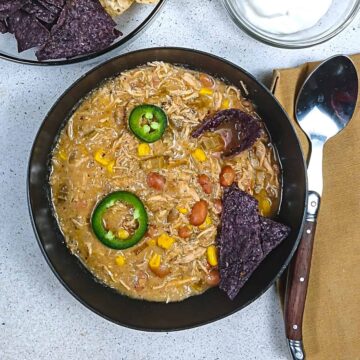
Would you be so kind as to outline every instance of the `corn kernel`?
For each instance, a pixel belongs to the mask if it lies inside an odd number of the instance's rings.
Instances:
[[[167,250],[168,249],[172,246],[175,241],[174,238],[170,237],[168,234],[164,233],[158,237],[157,242],[158,246],[162,248]]]
[[[151,149],[149,145],[145,143],[141,143],[140,145],[139,143],[138,150],[138,155],[141,156],[146,156],[150,155],[151,151]]]
[[[149,265],[150,269],[155,270],[159,268],[161,263],[161,255],[154,253],[149,261]]]
[[[104,166],[107,166],[110,162],[110,160],[106,158],[106,154],[104,150],[105,149],[99,149],[95,152],[94,157],[95,161],[96,161],[100,164]]]
[[[207,95],[209,96],[213,94],[213,90],[208,88],[201,88],[199,92],[200,95]]]
[[[147,240],[148,247],[149,246],[155,246],[157,243],[156,239],[151,239]]]
[[[123,266],[125,263],[125,259],[124,255],[120,255],[116,257],[115,261],[118,266]]]
[[[192,153],[193,158],[198,161],[201,162],[203,162],[207,160],[207,158],[205,152],[200,148],[196,148]]]
[[[218,264],[217,254],[217,250],[215,246],[213,245],[212,245],[207,248],[207,259],[208,263],[212,266],[217,266]]]
[[[267,192],[264,188],[262,189],[261,189],[258,195],[259,197],[263,197],[264,198],[268,196]]]
[[[228,109],[230,105],[229,99],[225,99],[222,101],[221,108],[222,109]]]
[[[118,234],[119,239],[124,240],[128,238],[129,238],[130,235],[128,231],[127,230],[122,228],[123,229],[119,229]]]
[[[64,150],[62,148],[58,153],[59,156],[61,160],[65,160],[63,161],[67,160],[67,156]]]
[[[177,210],[182,214],[187,214],[188,212],[188,210],[187,209],[182,207],[178,207]]]
[[[198,226],[199,230],[203,230],[206,229],[207,225],[206,227],[206,222],[204,222],[204,223]]]
[[[206,229],[208,226],[212,224],[212,221],[209,215],[208,214],[204,222],[204,223],[199,226],[199,229],[202,230]]]
[[[114,169],[115,161],[113,160],[109,162],[109,163],[106,167],[108,172],[110,173],[114,173]]]
[[[259,202],[259,209],[262,216],[269,216],[271,212],[271,201],[270,199],[266,197],[267,198],[262,198]]]

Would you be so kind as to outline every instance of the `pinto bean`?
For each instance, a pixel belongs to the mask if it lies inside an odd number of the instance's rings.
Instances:
[[[235,174],[236,176],[234,169],[229,165],[227,165],[223,167],[220,174],[220,184],[225,187],[229,186],[233,183],[235,179]]]
[[[206,283],[211,286],[215,286],[219,284],[220,280],[219,270],[213,269],[207,275],[205,279]]]
[[[210,88],[212,88],[214,85],[214,81],[209,75],[201,73],[199,76],[199,79],[203,87]]]
[[[212,190],[212,184],[210,179],[207,175],[203,174],[202,174],[198,176],[198,181],[201,186],[203,191],[207,194],[211,194]]]
[[[191,228],[190,230],[189,226],[182,226],[178,229],[178,233],[179,237],[184,238],[189,238],[191,235]]]
[[[150,172],[147,177],[147,182],[148,186],[156,190],[161,191],[162,191],[165,185],[166,181],[165,177],[155,172]]]
[[[196,202],[193,207],[191,211],[190,218],[190,224],[197,226],[201,225],[205,220],[208,212],[208,203],[204,200],[199,200],[201,201]]]
[[[159,277],[162,278],[169,274],[171,272],[169,267],[168,267],[165,265],[160,265],[159,268],[157,268],[151,269],[152,272]]]

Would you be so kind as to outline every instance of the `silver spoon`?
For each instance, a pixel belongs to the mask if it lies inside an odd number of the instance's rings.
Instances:
[[[306,359],[302,339],[302,323],[310,269],[313,244],[317,218],[323,187],[322,169],[323,147],[327,140],[340,132],[349,122],[354,112],[358,94],[358,79],[356,69],[351,60],[345,56],[335,56],[323,62],[307,78],[299,92],[296,103],[295,110],[296,118],[300,126],[307,136],[311,144],[311,151],[308,164],[308,200],[304,230],[298,249],[293,259],[289,271],[285,299],[285,323],[286,333],[292,357],[297,360]]]

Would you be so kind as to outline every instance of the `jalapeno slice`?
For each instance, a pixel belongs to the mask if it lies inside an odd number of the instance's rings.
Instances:
[[[150,143],[154,142],[160,139],[164,133],[167,126],[167,116],[165,112],[159,107],[154,105],[147,104],[143,104],[134,108],[131,113],[129,119],[129,126],[134,135],[145,142]]]
[[[135,194],[125,191],[117,191],[108,195],[98,203],[93,212],[91,219],[91,223],[93,231],[97,238],[105,245],[110,248],[119,250],[122,249],[126,249],[135,245],[143,238],[147,230],[148,222],[148,216],[145,208],[142,202]],[[134,233],[127,239],[123,240],[116,236],[111,230],[107,230],[104,225],[103,218],[104,215],[107,210],[115,205],[119,201],[131,206],[134,208],[134,219],[138,221],[138,226]]]

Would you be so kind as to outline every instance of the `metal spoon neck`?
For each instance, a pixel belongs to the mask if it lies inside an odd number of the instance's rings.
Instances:
[[[308,165],[308,172],[307,170],[308,178],[308,187],[309,191],[313,191],[317,193],[321,198],[323,189],[323,176],[322,169],[323,155],[323,151],[324,143],[321,141],[311,141],[311,152]]]

